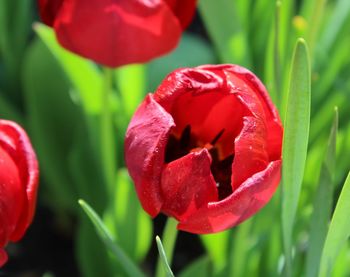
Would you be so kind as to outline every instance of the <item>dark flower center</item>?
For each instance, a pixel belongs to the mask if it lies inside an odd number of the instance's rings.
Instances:
[[[170,134],[167,145],[165,155],[165,162],[169,163],[182,157],[189,153],[203,148],[207,148],[212,158],[211,169],[212,174],[217,184],[218,190],[219,200],[224,199],[232,193],[231,179],[232,171],[232,163],[234,158],[233,154],[220,158],[219,151],[217,143],[224,133],[226,129],[223,129],[219,132],[216,135],[210,142],[204,144],[199,142],[198,138],[191,132],[191,126],[187,125],[183,130],[180,136],[176,136],[174,133]]]

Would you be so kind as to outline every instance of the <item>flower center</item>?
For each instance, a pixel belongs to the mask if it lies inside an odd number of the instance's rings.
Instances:
[[[180,136],[177,136],[173,133],[170,134],[165,154],[165,162],[169,163],[182,157],[193,151],[197,151],[203,148],[207,148],[212,158],[211,169],[212,174],[217,184],[219,199],[220,200],[225,198],[232,193],[231,181],[232,169],[232,163],[234,158],[233,154],[223,157],[220,155],[219,150],[217,143],[224,133],[226,129],[223,129],[219,132],[213,138],[210,142],[201,142],[191,131],[191,126],[187,125],[183,130]]]

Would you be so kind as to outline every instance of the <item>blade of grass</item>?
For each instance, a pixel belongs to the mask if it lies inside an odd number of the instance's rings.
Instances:
[[[279,33],[280,41],[280,47],[282,60],[282,64],[285,64],[285,59],[288,59],[287,52],[288,54],[288,47],[290,38],[291,22],[292,15],[294,14],[294,2],[296,1],[290,0],[282,0],[281,3],[281,12],[280,19],[281,17],[280,30],[280,35]]]
[[[320,44],[325,52],[328,53],[328,52],[332,45],[335,41],[339,32],[342,28],[345,22],[350,14],[350,1],[346,0],[338,0],[331,18],[326,26],[325,31],[324,31],[320,40]]]
[[[313,11],[309,22],[310,22],[307,34],[307,41],[309,42],[309,46],[311,59],[312,61],[312,58],[314,50],[319,33],[319,29],[322,22],[322,18],[327,0],[318,0],[320,1],[315,1],[312,10]]]
[[[309,244],[306,261],[306,277],[312,277],[317,276],[322,251],[328,228],[328,223],[330,219],[332,210],[332,204],[334,185],[334,177],[336,158],[336,143],[338,124],[338,111],[336,107],[334,113],[334,118],[328,142],[327,152],[324,158],[319,177],[319,183],[314,200],[313,209],[313,213],[310,224]]]
[[[286,276],[292,276],[292,246],[293,226],[297,209],[303,176],[306,158],[309,132],[310,118],[310,102],[311,98],[310,71],[310,67],[307,46],[303,39],[298,39],[297,43],[294,50],[290,79],[290,85],[284,125],[285,129],[283,141],[283,163],[282,176],[283,180],[282,191],[282,225],[283,241],[286,264]]]
[[[158,235],[157,237],[156,235],[156,240],[158,251],[159,251],[160,259],[164,268],[166,272],[167,277],[174,277],[174,275],[169,265],[161,240]]]
[[[127,274],[131,277],[146,277],[140,270],[133,262],[115,242],[107,229],[104,225],[100,217],[96,213],[85,201],[80,199],[78,202],[93,224],[99,236],[106,246],[117,258]]]
[[[282,66],[281,67],[280,46],[280,21],[281,5],[281,1],[277,0],[276,3],[275,19],[274,28],[274,78],[275,84],[274,82],[275,99],[278,106],[279,107],[281,103],[280,104],[281,90],[281,81],[282,83],[281,76],[282,76],[281,72]]]
[[[350,172],[347,177],[337,202],[333,216],[330,224],[322,254],[320,266],[319,277],[331,276],[332,270],[335,263],[337,257],[340,251],[346,242],[350,235],[350,222],[349,218],[350,202]]]
[[[164,230],[162,235],[164,243],[164,248],[162,244],[162,248],[164,251],[164,256],[166,253],[167,257],[168,267],[170,268],[169,264],[171,264],[174,252],[174,249],[177,237],[178,231],[176,227],[178,223],[175,219],[169,217],[167,220]],[[165,272],[163,270],[163,268],[164,260],[161,254],[157,262],[156,268],[156,272],[155,276],[158,277],[164,277],[164,273],[166,274],[168,274],[167,268]],[[159,250],[159,246],[158,244],[158,248]]]

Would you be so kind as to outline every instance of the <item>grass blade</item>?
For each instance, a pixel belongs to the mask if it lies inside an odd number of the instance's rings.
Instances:
[[[349,218],[350,202],[350,174],[348,174],[340,195],[330,224],[322,254],[319,275],[321,277],[331,276],[332,270],[335,263],[337,257],[340,251],[346,242],[350,235],[350,222]]]
[[[107,229],[104,225],[101,219],[91,207],[83,200],[79,200],[78,202],[93,224],[99,236],[106,246],[117,258],[127,274],[131,277],[146,277],[133,262],[115,242]]]
[[[313,213],[310,224],[310,238],[306,261],[306,277],[312,277],[317,276],[322,250],[327,233],[329,220],[330,220],[332,209],[332,201],[334,185],[334,178],[336,155],[336,143],[338,124],[338,111],[336,108],[334,118],[329,138],[327,151],[320,172],[319,183],[314,200]]]
[[[162,264],[163,265],[167,275],[167,277],[174,277],[174,275],[169,265],[161,240],[158,235],[157,237],[156,235],[156,240],[157,246]]]
[[[310,104],[311,96],[310,73],[310,67],[307,46],[303,39],[299,39],[294,50],[291,71],[289,92],[285,118],[285,129],[283,141],[283,165],[282,176],[283,180],[282,193],[282,224],[283,242],[285,251],[286,267],[286,275],[291,277],[292,265],[292,259],[291,255],[292,249],[292,242],[293,226],[300,194],[306,158],[308,141],[310,120]]]

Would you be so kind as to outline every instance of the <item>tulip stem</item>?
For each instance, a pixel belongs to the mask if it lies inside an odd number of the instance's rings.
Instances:
[[[163,233],[162,240],[164,249],[168,263],[171,266],[174,250],[175,245],[178,232],[177,227],[176,229],[177,223],[178,222],[174,219],[169,217],[167,220]],[[167,275],[166,271],[164,268],[162,260],[160,256],[159,255],[156,268],[156,272],[155,276],[158,277],[166,277]]]
[[[104,68],[105,85],[104,85],[101,97],[102,97],[101,120],[100,124],[101,130],[101,157],[104,177],[107,184],[108,190],[110,192],[114,191],[113,190],[117,165],[116,154],[116,145],[114,133],[113,114],[111,108],[110,101],[113,88],[113,70],[108,68]]]

